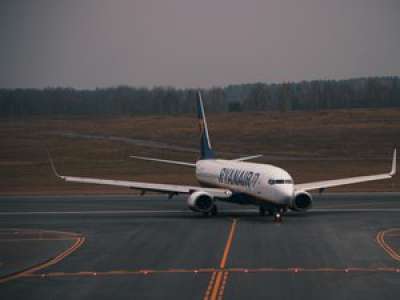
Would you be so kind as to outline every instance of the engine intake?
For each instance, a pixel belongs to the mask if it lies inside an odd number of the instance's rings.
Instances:
[[[213,196],[205,192],[198,191],[191,194],[188,199],[187,202],[189,208],[194,211],[197,212],[207,213],[211,211],[214,205],[214,201]]]
[[[312,206],[312,196],[308,193],[303,191],[301,192],[297,192],[292,200],[290,204],[290,208],[293,210],[298,211],[304,211],[309,210]]]

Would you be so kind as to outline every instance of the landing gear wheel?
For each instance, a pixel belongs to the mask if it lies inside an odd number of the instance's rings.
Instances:
[[[274,222],[277,223],[281,223],[282,221],[282,216],[281,212],[275,212],[274,215]]]
[[[218,209],[216,205],[213,205],[212,209],[211,210],[211,215],[213,216],[217,216],[218,214]]]
[[[264,207],[262,206],[260,206],[259,209],[259,215],[261,216],[265,216],[266,211]]]

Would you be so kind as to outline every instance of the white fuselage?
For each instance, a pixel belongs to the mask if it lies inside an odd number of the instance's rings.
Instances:
[[[294,196],[294,186],[292,177],[284,170],[275,166],[270,165],[236,161],[217,159],[209,159],[207,160],[199,160],[196,164],[196,177],[201,184],[217,187],[226,188],[238,193],[243,193],[261,200],[279,205],[288,205],[290,201]]]

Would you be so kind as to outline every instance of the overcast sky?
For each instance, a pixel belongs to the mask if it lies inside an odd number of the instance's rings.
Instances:
[[[254,82],[276,82],[321,79],[333,79],[380,75],[400,75],[400,0],[394,0],[130,0],[24,0],[0,0],[0,88],[65,86],[79,88],[91,88],[121,85],[145,86],[164,85],[179,87],[205,87]]]

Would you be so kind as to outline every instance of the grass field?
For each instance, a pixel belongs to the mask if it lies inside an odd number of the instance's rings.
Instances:
[[[60,173],[68,175],[89,176],[184,184],[196,184],[192,169],[133,160],[128,158],[129,154],[152,156],[178,160],[195,161],[198,155],[190,151],[178,151],[161,147],[154,148],[123,141],[82,137],[70,137],[70,133],[79,134],[108,136],[155,141],[197,150],[198,140],[197,120],[194,115],[186,116],[158,116],[103,118],[65,118],[59,117],[51,119],[34,118],[13,120],[0,120],[0,194],[53,194],[66,193],[73,194],[96,193],[128,193],[133,192],[122,188],[107,187],[79,184],[67,184],[59,181],[52,175],[47,159],[45,147],[49,147]],[[271,163],[287,169],[298,183],[310,181],[387,172],[390,167],[391,153],[394,145],[400,143],[400,109],[354,109],[310,112],[264,113],[233,113],[208,116],[210,135],[215,150],[225,159],[243,155],[266,154],[257,162]],[[393,180],[362,184],[338,188],[330,191],[400,191],[400,175]]]

